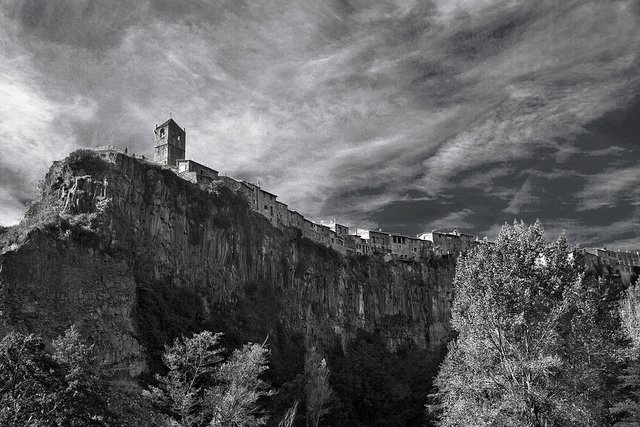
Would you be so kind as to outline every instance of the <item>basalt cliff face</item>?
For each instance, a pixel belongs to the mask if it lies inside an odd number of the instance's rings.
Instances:
[[[450,310],[454,264],[453,259],[429,257],[419,262],[383,261],[382,257],[346,257],[301,237],[299,230],[274,228],[265,218],[251,211],[242,197],[221,184],[205,190],[152,163],[118,153],[107,153],[106,159],[90,151],[78,151],[52,166],[42,185],[42,199],[31,208],[24,223],[0,235],[0,334],[12,329],[37,333],[51,339],[74,323],[94,344],[120,377],[135,377],[152,368],[164,344],[180,334],[205,329],[226,331],[230,343],[264,339],[268,334],[275,359],[286,365],[289,351],[299,352],[309,345],[344,347],[360,331],[378,335],[390,350],[409,344],[422,349],[439,348],[450,338]]]

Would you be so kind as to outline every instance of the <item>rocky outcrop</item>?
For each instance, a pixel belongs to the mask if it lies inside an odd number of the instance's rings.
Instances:
[[[54,337],[73,322],[96,343],[115,370],[132,377],[142,372],[149,360],[154,358],[163,341],[188,330],[207,328],[227,331],[241,339],[258,339],[269,333],[276,351],[284,351],[288,340],[297,337],[308,342],[345,345],[360,329],[382,336],[390,349],[410,343],[420,348],[439,347],[450,337],[450,314],[454,260],[432,257],[416,262],[398,261],[384,262],[381,257],[346,257],[301,237],[299,230],[274,228],[265,218],[250,210],[243,197],[221,184],[205,190],[157,165],[119,153],[79,151],[52,166],[45,180],[42,199],[31,211],[21,230],[5,232],[0,265],[0,329],[16,328]]]

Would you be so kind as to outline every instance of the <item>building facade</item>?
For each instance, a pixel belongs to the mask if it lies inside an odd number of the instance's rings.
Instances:
[[[191,160],[179,159],[177,162],[178,174],[182,177],[194,183],[210,183],[217,180],[219,175],[218,172],[212,169]]]
[[[154,162],[166,166],[177,166],[177,161],[185,158],[186,136],[186,131],[181,128],[173,119],[169,120],[156,127],[154,131],[155,136],[154,153]]]

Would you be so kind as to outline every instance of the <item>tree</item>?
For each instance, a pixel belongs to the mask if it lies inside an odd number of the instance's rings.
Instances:
[[[106,421],[107,404],[104,399],[107,387],[105,381],[101,378],[100,365],[94,356],[94,345],[89,346],[85,344],[75,326],[71,326],[64,335],[53,341],[53,358],[62,368],[64,375],[63,386],[58,392],[55,412],[58,425],[84,425],[91,424],[86,420],[92,420],[100,426],[101,421]]]
[[[250,344],[244,345],[241,349],[235,350],[228,361],[222,365],[215,375],[218,384],[207,391],[205,397],[206,405],[214,411],[210,426],[230,426],[239,427],[263,425],[267,422],[267,416],[259,409],[258,400],[262,397],[272,394],[267,383],[260,379],[260,375],[267,370],[267,357],[268,351],[264,344]]]
[[[167,409],[172,419],[181,426],[197,426],[204,425],[203,387],[210,378],[216,367],[223,359],[220,355],[224,350],[218,346],[222,333],[213,334],[207,330],[188,339],[177,338],[172,346],[166,346],[162,358],[163,362],[169,370],[168,374],[164,376],[156,375],[159,382],[159,388],[152,389],[157,400],[163,408]]]
[[[162,360],[169,370],[166,376],[157,376],[159,387],[152,390],[154,397],[161,407],[168,412],[170,425],[189,426],[239,426],[260,425],[265,423],[267,417],[260,410],[257,401],[263,396],[270,394],[269,385],[258,377],[266,370],[268,350],[264,344],[248,344],[233,352],[229,359],[223,363],[224,348],[220,347],[221,333],[214,334],[208,331],[204,331],[189,338],[176,339],[172,346],[166,346]]]
[[[0,343],[0,424],[10,426],[93,426],[106,425],[110,418],[106,403],[103,398],[104,384],[99,375],[98,365],[93,357],[93,347],[87,346],[82,342],[76,329],[72,326],[64,335],[53,342],[54,353],[50,354],[45,351],[45,345],[40,337],[13,332],[6,335]]]
[[[293,405],[293,406],[288,409],[283,416],[281,420],[278,424],[278,427],[292,427],[295,421],[296,416],[299,403],[299,402],[300,401],[296,400]]]
[[[608,411],[607,388],[612,380],[609,368],[617,363],[616,354],[623,342],[616,306],[621,290],[620,286],[584,273],[569,250],[563,234],[554,244],[546,242],[541,224],[537,222],[530,227],[520,223],[503,227],[494,246],[482,245],[459,258],[454,281],[454,299],[452,313],[452,323],[459,336],[449,347],[449,351],[436,380],[438,391],[435,395],[441,426],[483,425],[502,426],[554,426],[603,425]]]
[[[50,396],[59,388],[59,367],[55,362],[44,350],[44,344],[41,339],[32,335],[23,335],[12,331],[4,337],[0,343],[0,424],[10,426],[46,424],[51,419],[50,412],[54,405]]]
[[[620,305],[620,312],[623,330],[630,341],[630,345],[625,354],[627,365],[623,373],[620,377],[621,383],[619,391],[620,395],[619,399],[613,411],[620,416],[621,420],[630,423],[640,423],[640,284],[636,283],[628,288]]]
[[[321,418],[329,412],[329,404],[333,397],[333,391],[329,382],[329,370],[325,358],[321,357],[315,347],[311,347],[307,355],[305,362],[305,366],[306,382],[305,386],[306,402],[306,421],[307,427],[318,427]]]

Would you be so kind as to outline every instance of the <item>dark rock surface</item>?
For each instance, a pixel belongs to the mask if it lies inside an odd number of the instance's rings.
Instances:
[[[138,376],[156,362],[164,343],[183,333],[205,329],[226,331],[229,344],[269,337],[274,360],[287,365],[287,351],[313,343],[322,346],[346,345],[360,330],[379,335],[390,350],[407,343],[422,349],[438,349],[452,335],[449,323],[454,259],[430,257],[419,262],[383,261],[382,257],[347,257],[301,237],[298,229],[275,229],[266,219],[250,210],[242,197],[221,184],[206,191],[159,166],[120,153],[79,151],[52,166],[43,184],[42,199],[32,207],[23,223],[0,234],[0,333],[12,328],[54,338],[73,323],[78,326],[121,377]]]

